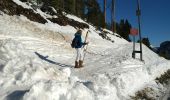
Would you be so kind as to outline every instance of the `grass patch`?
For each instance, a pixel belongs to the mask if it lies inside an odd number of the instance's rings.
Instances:
[[[155,98],[148,95],[148,93],[152,93],[153,91],[153,89],[148,87],[146,88],[141,91],[136,92],[135,95],[136,96],[130,96],[132,100],[155,100]]]

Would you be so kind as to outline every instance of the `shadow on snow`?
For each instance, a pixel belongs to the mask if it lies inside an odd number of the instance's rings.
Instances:
[[[44,56],[40,54],[37,52],[35,52],[36,55],[43,60],[52,64],[53,64],[63,67],[75,67],[71,65],[62,64],[54,61],[53,61],[49,59],[48,60],[48,56]]]
[[[29,91],[28,90],[24,90],[22,91],[15,91],[10,94],[7,96],[7,100],[22,100],[25,93]]]

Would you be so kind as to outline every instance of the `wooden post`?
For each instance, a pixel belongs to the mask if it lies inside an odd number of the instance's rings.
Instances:
[[[136,58],[135,55],[135,36],[133,36],[133,50],[132,57],[135,58]]]

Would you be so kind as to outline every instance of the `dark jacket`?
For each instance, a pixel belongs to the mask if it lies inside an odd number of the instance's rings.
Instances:
[[[77,45],[75,45],[75,48],[80,48],[87,43],[83,43],[82,40],[81,36],[78,32],[77,34],[76,32],[75,37],[77,41]]]

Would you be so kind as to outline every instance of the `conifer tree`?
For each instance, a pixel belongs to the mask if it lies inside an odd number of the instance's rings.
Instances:
[[[128,20],[124,21],[124,19],[121,19],[120,23],[119,24],[118,26],[117,24],[117,32],[120,36],[129,41],[130,41],[129,35],[131,27],[130,22],[129,24]]]
[[[104,17],[99,5],[97,1],[95,0],[87,0],[87,10],[88,10],[86,15],[87,17],[87,21],[92,23],[96,26],[102,26],[103,27],[104,22],[103,17]]]
[[[74,11],[76,11],[76,15],[79,17],[84,18],[85,16],[85,1],[83,0],[76,0],[76,2],[75,6],[76,10]]]
[[[142,43],[147,46],[147,47],[151,49],[150,44],[149,38],[142,38]],[[138,40],[137,42],[139,43],[141,41]]]

